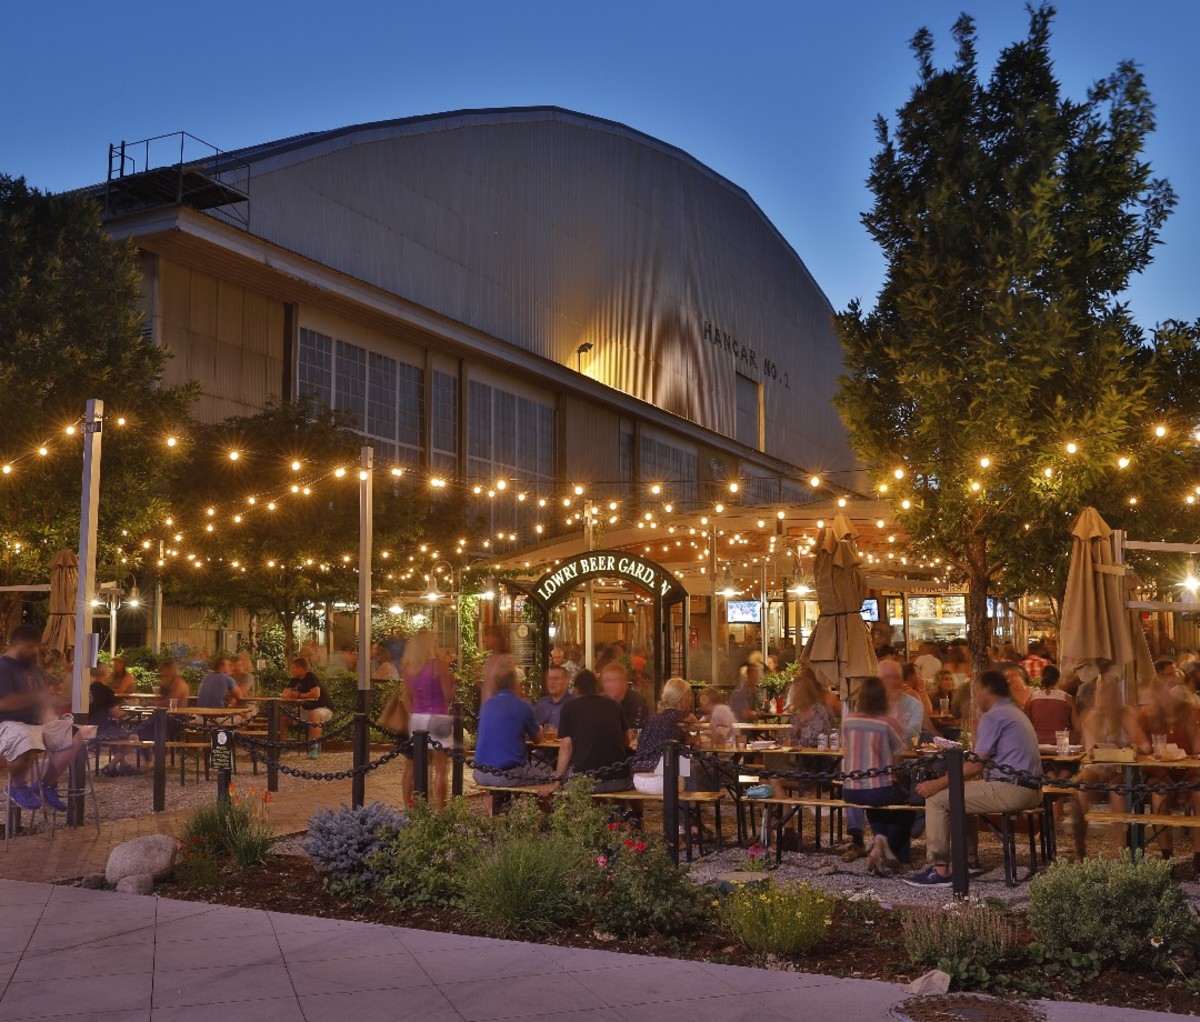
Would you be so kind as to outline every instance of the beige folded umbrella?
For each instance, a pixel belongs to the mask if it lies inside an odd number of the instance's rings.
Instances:
[[[55,554],[50,564],[51,576],[48,620],[42,636],[43,649],[56,649],[65,656],[68,648],[73,647],[75,604],[78,581],[78,563],[76,553],[64,547]]]
[[[846,515],[840,514],[818,534],[814,567],[814,579],[820,614],[802,655],[823,683],[837,689],[843,700],[849,699],[852,680],[875,674],[877,666],[868,626],[860,614],[867,590],[855,541],[857,533]]]
[[[1154,673],[1152,659],[1137,615],[1125,607],[1130,582],[1125,567],[1114,563],[1111,529],[1095,509],[1090,507],[1083,510],[1072,525],[1072,549],[1058,644],[1063,672],[1077,671],[1086,682],[1101,674],[1116,679],[1123,674],[1126,680],[1125,695],[1128,704],[1137,705],[1137,685],[1149,683]]]

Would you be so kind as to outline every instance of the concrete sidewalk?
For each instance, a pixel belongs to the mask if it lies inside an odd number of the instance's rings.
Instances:
[[[885,1019],[890,1007],[906,995],[894,984],[641,957],[604,951],[576,950],[13,881],[0,881],[0,1022],[51,1017],[110,1022],[176,1022],[219,1019],[223,1022],[387,1022],[398,1019],[428,1022],[539,1018],[543,1022],[736,1022],[778,1022],[797,1018],[867,1020]],[[1149,1022],[1183,1016],[1046,1002],[1050,1022]]]

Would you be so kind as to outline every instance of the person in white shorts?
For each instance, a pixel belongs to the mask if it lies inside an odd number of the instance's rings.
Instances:
[[[283,690],[282,697],[287,700],[299,700],[302,714],[308,724],[308,735],[310,742],[309,759],[320,758],[320,741],[323,736],[322,724],[329,721],[333,715],[333,703],[327,689],[310,669],[308,659],[296,656],[289,665],[291,677],[288,687]]]
[[[40,632],[31,625],[22,624],[13,629],[8,649],[0,659],[0,755],[7,763],[10,776],[10,797],[17,806],[33,810],[44,804],[58,811],[67,809],[57,790],[58,778],[82,747],[82,738],[69,719],[55,719],[51,716],[49,680],[38,665]],[[48,753],[42,760],[40,780],[31,779],[32,768],[42,752]]]

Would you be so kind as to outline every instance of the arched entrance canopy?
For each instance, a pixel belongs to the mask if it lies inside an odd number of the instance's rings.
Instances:
[[[670,610],[676,603],[683,603],[686,612],[688,594],[673,573],[663,566],[640,555],[617,550],[600,550],[580,553],[564,560],[524,590],[542,613],[544,624],[548,625],[551,611],[580,586],[591,580],[606,578],[622,580],[645,591],[653,600],[655,645],[654,656],[658,683],[671,674],[677,665],[677,672],[686,676],[686,626],[680,664],[672,665]],[[548,627],[543,627],[544,663],[548,663],[549,646]]]

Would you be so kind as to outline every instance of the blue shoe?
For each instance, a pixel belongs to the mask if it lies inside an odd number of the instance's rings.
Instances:
[[[945,876],[940,875],[934,866],[931,865],[922,870],[902,878],[905,884],[915,887],[924,887],[947,886],[952,884],[952,879],[949,875]]]
[[[43,802],[53,809],[59,812],[68,812],[68,806],[62,800],[58,793],[57,786],[53,784],[43,784],[40,788],[40,795]]]
[[[9,792],[9,799],[22,809],[35,810],[41,808],[41,802],[34,787],[27,785],[12,785]]]

